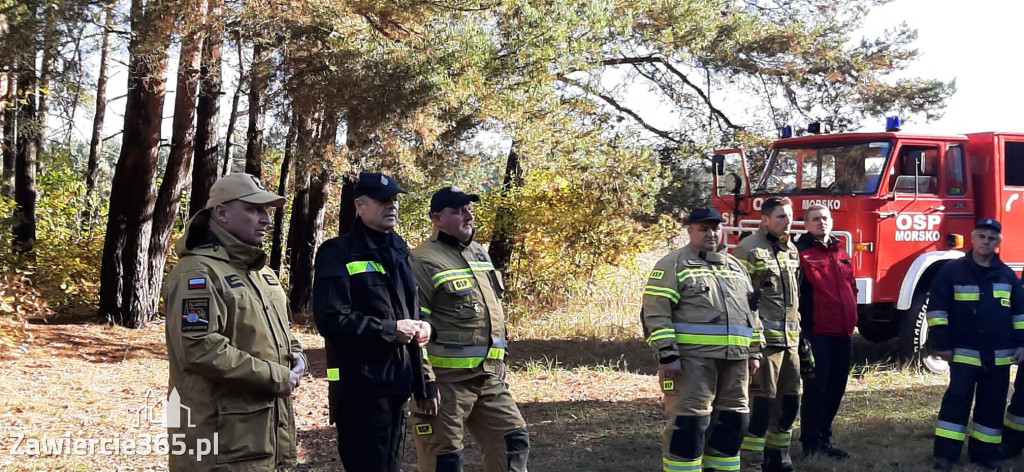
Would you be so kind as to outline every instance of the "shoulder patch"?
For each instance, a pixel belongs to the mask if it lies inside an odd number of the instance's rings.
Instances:
[[[210,303],[209,298],[182,299],[182,332],[205,332],[209,330],[209,307]]]
[[[225,275],[224,279],[227,284],[230,288],[240,288],[244,286],[244,284],[240,278],[237,274],[230,274],[226,276]]]
[[[468,279],[457,279],[452,282],[453,284],[453,288],[458,291],[467,290],[472,288],[472,282]]]
[[[192,278],[188,280],[188,289],[191,290],[206,289],[207,281],[205,277],[201,278]]]
[[[664,276],[664,271],[662,270],[653,270],[650,275],[651,280],[652,279],[661,280]]]
[[[280,284],[279,282],[274,275],[270,274],[263,274],[263,277],[267,284],[271,286],[279,286]]]
[[[416,433],[418,436],[422,436],[431,435],[433,431],[431,425],[425,423],[423,424],[417,424],[415,427]]]

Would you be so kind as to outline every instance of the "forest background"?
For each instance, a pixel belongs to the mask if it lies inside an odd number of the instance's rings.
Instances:
[[[477,212],[482,239],[510,283],[512,321],[547,315],[570,301],[588,297],[608,286],[598,282],[680,232],[678,223],[691,207],[706,201],[710,186],[707,158],[716,147],[745,147],[756,170],[781,125],[822,121],[841,132],[890,114],[921,122],[938,118],[956,83],[923,78],[892,78],[916,59],[913,28],[895,24],[879,38],[853,38],[875,0],[472,1],[185,1],[0,0],[0,90],[2,94],[3,166],[0,211],[3,234],[1,311],[25,317],[84,317],[137,329],[159,317],[161,280],[175,260],[169,248],[189,216],[202,207],[213,182],[224,173],[244,171],[261,177],[269,189],[288,197],[288,206],[276,214],[266,246],[288,289],[294,317],[308,313],[315,250],[323,240],[346,230],[352,219],[351,187],[358,170],[374,170],[394,175],[411,193],[403,200],[401,233],[414,245],[428,232],[425,204],[431,191],[450,183],[484,195]],[[124,100],[124,116],[106,116],[109,103]],[[120,132],[102,135],[107,119],[124,122]],[[125,96],[107,96],[113,81],[125,82]],[[671,127],[652,125],[652,114],[670,117]],[[174,101],[171,117],[163,115],[164,101]],[[91,134],[80,129],[91,118]]]

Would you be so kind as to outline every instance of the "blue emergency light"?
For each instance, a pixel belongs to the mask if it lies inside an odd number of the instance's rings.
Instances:
[[[898,116],[886,117],[886,132],[893,132],[900,131],[901,127],[901,121]]]
[[[780,137],[783,139],[791,138],[793,134],[791,125],[786,125],[781,128],[780,133]]]

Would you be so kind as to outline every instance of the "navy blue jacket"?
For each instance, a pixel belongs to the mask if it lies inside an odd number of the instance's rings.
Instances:
[[[1018,347],[1024,347],[1024,290],[1017,275],[995,255],[989,267],[980,266],[972,259],[972,251],[964,257],[950,262],[941,269],[931,285],[928,309],[929,337],[933,342],[934,349],[940,351],[956,350],[954,361],[980,365],[1009,365],[1007,353],[1012,357],[1012,350]],[[974,357],[975,351],[979,357]]]
[[[410,253],[404,240],[393,231],[385,234],[374,231],[357,218],[351,232],[325,242],[317,252],[313,292],[313,312],[318,331],[325,338],[332,423],[336,417],[335,408],[346,398],[408,398],[410,394],[419,399],[436,397],[436,390],[428,393],[427,379],[420,348],[416,343],[395,344],[397,320],[420,318],[415,282],[409,262]]]

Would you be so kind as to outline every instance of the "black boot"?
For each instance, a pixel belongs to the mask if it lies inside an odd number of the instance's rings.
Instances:
[[[784,451],[779,449],[769,448],[765,448],[765,457],[764,472],[794,472],[795,470],[792,464],[791,460],[786,460],[789,458],[788,451]]]

